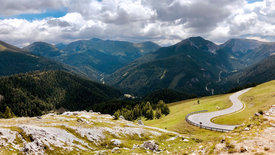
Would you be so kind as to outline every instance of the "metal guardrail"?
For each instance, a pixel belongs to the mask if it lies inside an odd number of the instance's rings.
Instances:
[[[190,113],[188,115],[187,114],[185,118],[186,122],[192,125],[205,129],[213,131],[223,132],[227,132],[232,130],[225,129],[222,129],[218,128],[210,127],[200,124],[193,122],[187,118],[189,117],[189,116],[194,114],[206,112],[209,110],[201,110],[203,111],[198,111]]]

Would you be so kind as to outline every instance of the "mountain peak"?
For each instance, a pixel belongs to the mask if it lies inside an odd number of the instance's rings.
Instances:
[[[201,50],[207,51],[211,53],[215,54],[217,49],[218,49],[218,46],[214,43],[208,40],[206,40],[200,36],[195,36],[197,37],[191,37],[184,40],[177,44],[178,46],[182,46],[187,45],[192,46],[196,48],[203,49]]]
[[[203,37],[199,36],[194,36],[196,37],[189,37],[188,39],[192,41],[206,41]]]
[[[89,40],[93,41],[103,41],[101,39],[97,38],[93,38]]]
[[[48,46],[52,46],[52,45],[46,42],[37,41],[39,42],[34,42],[30,45],[41,45]]]
[[[51,57],[58,56],[61,54],[60,50],[53,45],[45,42],[35,42],[31,44],[30,45],[23,48],[23,49],[32,53],[36,55],[43,56]]]
[[[252,49],[254,49],[258,47],[263,44],[265,43],[257,40],[251,39],[244,39],[234,38],[229,40],[228,41],[221,45],[221,47],[227,47],[232,48],[232,52],[242,52],[242,53]]]

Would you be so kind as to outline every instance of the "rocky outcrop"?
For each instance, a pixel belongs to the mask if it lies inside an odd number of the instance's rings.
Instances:
[[[243,125],[240,127],[244,128],[239,131],[242,133],[237,133],[237,135],[242,135],[244,133],[245,137],[238,136],[240,137],[238,137],[240,142],[233,141],[231,137],[227,136],[227,137],[222,139],[222,141],[215,146],[215,154],[248,154],[246,155],[255,154],[268,154],[273,155],[275,152],[275,139],[274,141],[275,129],[273,125],[272,127],[273,122],[275,122],[275,106],[273,106],[267,111],[263,112],[264,118],[261,119],[258,117],[262,114],[258,113],[255,113],[254,117],[250,119],[260,119],[258,123],[260,123],[257,127],[256,123],[255,125],[249,124],[245,126]],[[263,126],[267,126],[268,127],[263,127]],[[245,138],[242,140],[239,139]]]
[[[153,140],[149,141],[147,141],[142,144],[141,147],[145,149],[148,149],[152,151],[159,151],[159,147],[157,143]]]
[[[125,120],[114,120],[112,116],[108,115],[104,115],[92,112],[80,111],[75,112],[65,112],[60,115],[53,114],[53,113],[42,116],[29,118],[0,119],[0,148],[0,154],[5,154],[1,150],[10,150],[12,152],[22,152],[26,154],[38,154],[55,153],[56,148],[62,152],[71,153],[75,151],[84,154],[90,153],[94,154],[103,152],[108,154],[113,153],[130,152],[133,147],[127,149],[128,143],[134,143],[138,146],[137,149],[141,149],[144,151],[160,151],[158,143],[169,143],[165,140],[179,135],[178,133],[170,132],[166,130],[156,128],[152,128]],[[160,136],[165,137],[163,140]]]

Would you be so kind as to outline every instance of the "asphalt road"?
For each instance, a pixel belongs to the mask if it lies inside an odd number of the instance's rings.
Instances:
[[[251,89],[252,88],[248,88],[235,93],[230,96],[230,100],[233,104],[231,107],[226,109],[213,112],[202,113],[194,114],[189,116],[188,119],[194,123],[200,124],[200,121],[202,125],[209,127],[223,129],[228,130],[232,130],[238,125],[224,125],[216,124],[211,122],[211,119],[215,117],[224,115],[232,113],[238,111],[242,109],[244,105],[238,98],[238,97],[244,93],[245,93]]]

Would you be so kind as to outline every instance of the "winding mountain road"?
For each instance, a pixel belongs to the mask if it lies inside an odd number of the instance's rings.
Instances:
[[[245,93],[251,89],[252,88],[248,88],[235,93],[230,96],[230,100],[233,104],[231,107],[226,109],[213,112],[199,113],[191,115],[188,118],[191,122],[212,128],[216,128],[224,130],[232,130],[238,125],[224,125],[216,124],[212,122],[211,121],[212,118],[228,114],[239,111],[240,110],[244,107],[244,104],[237,98],[241,95]]]

